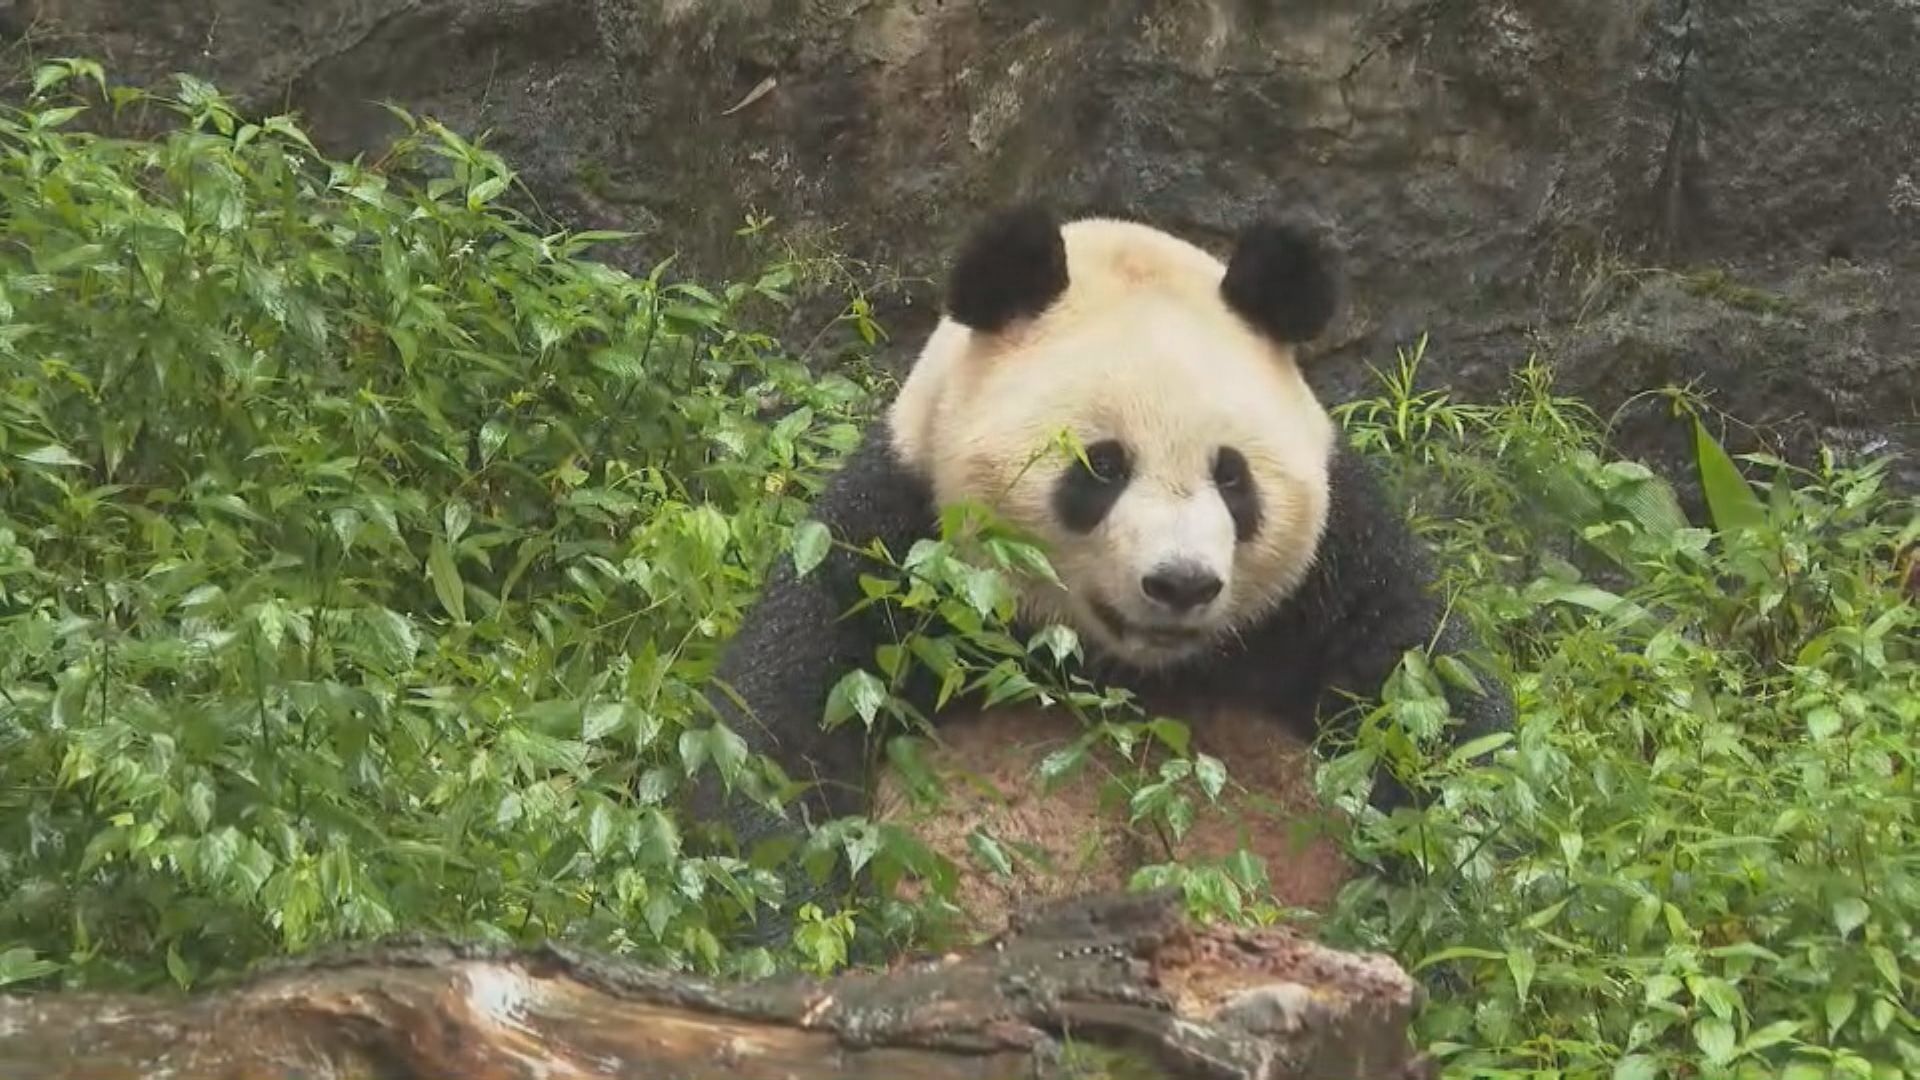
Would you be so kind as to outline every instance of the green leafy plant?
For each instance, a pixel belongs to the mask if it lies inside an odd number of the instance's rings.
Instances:
[[[1465,753],[1438,760],[1407,734],[1434,728],[1435,678],[1413,656],[1354,748],[1324,768],[1326,790],[1352,805],[1359,766],[1379,759],[1429,782],[1429,803],[1390,820],[1364,817],[1353,838],[1359,854],[1408,856],[1420,870],[1405,884],[1360,881],[1342,899],[1337,938],[1391,949],[1437,989],[1419,1030],[1458,1076],[1908,1076],[1920,1074],[1915,918],[1920,909],[1920,836],[1914,790],[1920,715],[1919,614],[1894,581],[1894,554],[1920,533],[1914,502],[1884,490],[1885,461],[1797,470],[1762,454],[1746,458],[1774,476],[1751,483],[1711,434],[1696,403],[1674,394],[1676,419],[1692,429],[1709,524],[1689,524],[1666,485],[1633,463],[1602,461],[1578,410],[1551,397],[1543,371],[1529,367],[1515,399],[1476,415],[1418,450],[1392,438],[1428,400],[1411,400],[1401,379],[1377,403],[1347,412],[1360,437],[1390,448],[1403,476],[1435,508],[1481,508],[1428,515],[1426,528],[1450,559],[1500,568],[1500,576],[1460,590],[1462,614],[1497,630],[1513,663],[1521,716],[1511,742],[1491,763],[1462,769]],[[1416,452],[1430,469],[1404,468]]]
[[[87,62],[44,65],[26,109],[0,115],[0,812],[0,979],[59,976],[72,985],[198,978],[319,941],[425,927],[490,938],[566,935],[673,964],[765,966],[767,957],[722,956],[723,925],[782,892],[766,872],[687,848],[669,800],[691,772],[712,767],[771,800],[778,788],[725,729],[709,730],[701,694],[714,653],[803,510],[821,464],[852,446],[870,394],[842,375],[819,376],[748,325],[806,284],[792,264],[723,288],[623,274],[582,256],[610,234],[543,233],[505,204],[516,179],[498,156],[425,119],[374,164],[324,159],[288,117],[247,121],[209,86],[185,77],[172,97],[113,87]],[[130,110],[175,121],[152,139],[105,135]],[[70,130],[85,111],[103,113],[91,134]]]

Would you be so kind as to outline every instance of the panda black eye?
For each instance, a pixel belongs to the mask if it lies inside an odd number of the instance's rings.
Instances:
[[[1243,454],[1231,447],[1222,447],[1217,451],[1213,465],[1213,480],[1233,519],[1237,540],[1245,544],[1259,534],[1262,524],[1262,511],[1260,495],[1249,465]]]
[[[1053,493],[1052,508],[1060,524],[1075,533],[1086,534],[1096,529],[1118,503],[1130,480],[1132,463],[1125,446],[1116,440],[1104,440],[1084,447],[1085,464],[1075,463],[1060,472]]]
[[[1248,465],[1243,455],[1231,447],[1223,448],[1217,453],[1213,468],[1214,483],[1223,491],[1237,490],[1246,486],[1249,479]]]
[[[1085,448],[1086,460],[1096,480],[1103,484],[1119,483],[1127,479],[1130,463],[1124,447],[1116,441],[1109,440],[1096,443]]]

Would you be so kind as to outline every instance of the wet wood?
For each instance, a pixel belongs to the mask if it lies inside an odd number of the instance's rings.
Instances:
[[[1003,936],[974,951],[826,979],[787,978],[734,985],[669,974],[559,947],[514,951],[427,941],[391,944],[279,966],[233,988],[191,996],[130,997],[55,993],[0,998],[0,1075],[10,1080],[89,1080],[274,1078],[526,1080],[706,1080],[1010,1080],[1015,1077],[1208,1078],[1255,1080],[1417,1077],[1431,1074],[1410,1048],[1406,1029],[1417,1000],[1415,985],[1391,959],[1328,950],[1282,928],[1248,931],[1190,925],[1172,894],[1078,898],[1021,920]]]

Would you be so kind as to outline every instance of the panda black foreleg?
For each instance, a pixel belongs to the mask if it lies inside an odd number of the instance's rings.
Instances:
[[[1442,682],[1450,719],[1444,735],[1448,748],[1457,747],[1483,736],[1512,728],[1513,705],[1506,687],[1472,659],[1480,644],[1457,615],[1443,615],[1434,603],[1410,596],[1380,599],[1383,605],[1372,609],[1378,618],[1363,621],[1374,628],[1373,634],[1347,639],[1345,646],[1335,646],[1340,655],[1328,662],[1328,683],[1321,702],[1322,717],[1357,716],[1349,694],[1374,701],[1408,651],[1431,648],[1430,656],[1451,658],[1471,670],[1482,691]],[[1369,803],[1385,814],[1414,803],[1412,792],[1389,769],[1377,771]]]
[[[1321,660],[1321,717],[1351,715],[1349,695],[1375,699],[1408,650],[1431,647],[1434,656],[1450,656],[1471,668],[1481,643],[1461,617],[1445,611],[1434,589],[1436,579],[1427,548],[1409,528],[1368,462],[1344,448],[1333,464],[1333,500],[1318,562],[1306,589],[1305,609],[1315,625]],[[1483,669],[1478,670],[1481,693],[1448,684],[1444,688],[1453,721],[1448,728],[1449,745],[1457,746],[1512,726],[1514,709],[1507,688]],[[1381,769],[1371,793],[1372,806],[1388,813],[1412,802],[1411,793],[1389,772]]]
[[[786,907],[758,924],[753,939],[768,944],[787,934],[798,906],[846,888],[844,872],[816,887],[797,859],[809,826],[867,809],[866,732],[855,722],[827,731],[822,724],[826,700],[836,682],[852,670],[873,665],[876,648],[892,639],[883,617],[875,608],[848,615],[860,597],[859,576],[879,569],[861,550],[877,538],[896,559],[936,525],[929,488],[895,460],[886,422],[872,424],[862,444],[828,481],[810,516],[827,527],[836,544],[821,564],[802,577],[790,557],[779,557],[734,637],[724,646],[707,699],[751,753],[771,758],[793,780],[812,785],[799,801],[799,815],[780,816],[737,794],[729,794],[711,767],[700,774],[686,802],[689,822],[726,824],[745,856],[764,840],[794,840],[793,854],[779,867],[790,889]]]

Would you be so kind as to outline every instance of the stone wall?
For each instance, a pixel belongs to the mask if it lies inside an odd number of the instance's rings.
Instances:
[[[1697,379],[1723,407],[1806,450],[1814,442],[1920,450],[1920,0],[923,0],[48,0],[0,0],[0,33],[40,50],[85,50],[135,81],[191,69],[261,107],[296,107],[328,150],[346,153],[390,135],[381,97],[491,137],[563,222],[644,230],[636,265],[672,252],[700,274],[736,270],[734,232],[750,209],[923,280],[974,212],[1036,193],[1070,211],[1122,211],[1217,242],[1256,210],[1308,211],[1333,225],[1348,249],[1355,289],[1317,370],[1336,394],[1362,386],[1364,367],[1429,332],[1429,374],[1473,395],[1498,389],[1511,367],[1537,352],[1603,411],[1661,381]],[[1633,448],[1680,468],[1682,431],[1650,403],[1620,417]],[[931,283],[919,280],[880,312],[905,351],[931,318]]]

